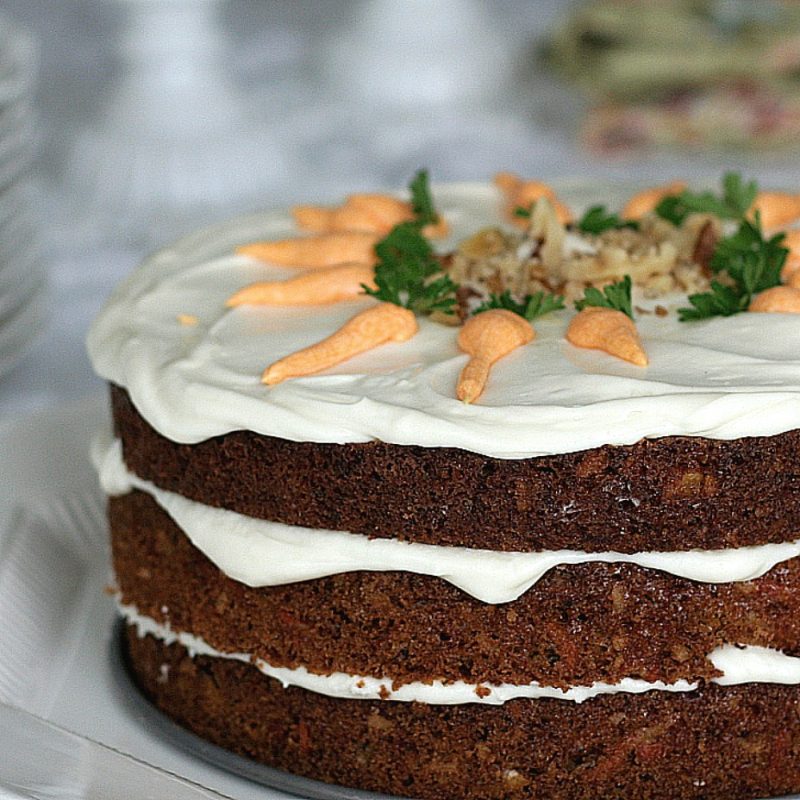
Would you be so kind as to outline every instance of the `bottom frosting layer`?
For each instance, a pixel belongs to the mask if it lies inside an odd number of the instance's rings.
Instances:
[[[193,657],[178,643],[167,644],[149,635],[140,638],[134,626],[127,629],[128,659],[142,690],[172,718],[201,736],[225,748],[289,772],[337,784],[427,800],[484,800],[504,798],[549,798],[553,800],[586,800],[593,798],[742,800],[800,792],[800,687],[758,683],[729,687],[707,684],[690,693],[655,692],[599,696],[579,705],[548,699],[517,699],[500,706],[461,705],[449,706],[330,698],[295,687],[287,688],[242,662],[200,655]]]

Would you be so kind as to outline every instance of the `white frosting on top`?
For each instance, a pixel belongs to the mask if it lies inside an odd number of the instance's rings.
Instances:
[[[322,373],[267,387],[259,381],[264,366],[329,334],[357,311],[373,301],[366,298],[325,307],[225,307],[225,298],[252,281],[288,276],[290,272],[230,254],[237,243],[297,234],[288,214],[275,213],[239,220],[196,235],[152,257],[119,288],[93,326],[88,341],[91,359],[99,375],[126,387],[138,409],[157,430],[174,441],[192,443],[239,428],[298,441],[345,443],[378,440],[400,444],[456,447],[500,458],[518,458],[576,451],[606,444],[629,444],[646,437],[685,435],[724,439],[775,434],[800,427],[800,317],[788,314],[746,314],[694,323],[679,323],[676,316],[641,315],[636,322],[651,364],[642,369],[597,351],[574,348],[563,339],[572,312],[556,312],[536,323],[537,339],[494,365],[488,387],[478,403],[467,406],[454,398],[455,383],[467,357],[458,351],[454,329],[421,319],[420,333],[406,343],[385,345]],[[498,196],[492,187],[464,185],[436,189],[436,201],[453,227],[453,236],[445,246],[485,225],[498,222]],[[200,322],[189,328],[178,323],[178,314],[194,314]]]
[[[148,617],[140,614],[133,605],[119,605],[120,611],[129,623],[134,624],[140,637],[150,634],[168,644],[178,642],[188,650],[191,656],[200,655],[230,659],[254,664],[262,673],[281,682],[284,687],[295,686],[327,696],[348,699],[388,700],[443,705],[474,703],[500,705],[515,698],[552,698],[580,703],[602,694],[631,693],[635,694],[653,691],[686,692],[698,689],[698,683],[681,680],[669,684],[659,681],[651,682],[636,678],[625,678],[614,684],[599,682],[586,686],[574,686],[566,690],[533,682],[528,684],[471,684],[463,681],[445,682],[438,680],[428,683],[412,682],[393,689],[391,677],[380,678],[335,672],[325,675],[310,672],[303,667],[295,668],[276,667],[244,653],[223,653],[200,638],[185,632],[176,632]],[[790,657],[779,651],[761,647],[725,645],[714,650],[708,657],[714,666],[725,674],[711,681],[723,685],[733,685],[753,682],[791,684],[800,684],[800,658]]]
[[[313,529],[256,519],[232,511],[210,507],[159,488],[126,470],[120,441],[98,435],[93,445],[93,456],[104,491],[112,495],[124,494],[134,488],[147,492],[170,515],[197,548],[229,577],[250,586],[273,586],[352,571],[407,571],[441,577],[479,600],[494,604],[516,600],[554,566],[591,562],[628,563],[659,570],[693,580],[716,583],[750,580],[768,572],[775,564],[800,555],[800,541],[712,551],[652,552],[625,554],[612,552],[590,553],[579,551],[506,552],[405,542],[394,539],[374,539],[348,532]]]

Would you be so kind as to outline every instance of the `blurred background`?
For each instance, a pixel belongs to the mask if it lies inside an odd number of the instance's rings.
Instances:
[[[575,178],[648,183],[682,177],[715,184],[725,169],[737,169],[769,186],[791,189],[800,183],[797,143],[800,125],[800,3],[765,0],[536,0],[291,0],[4,0],[0,9],[0,416],[74,400],[100,388],[83,353],[85,330],[114,285],[148,253],[195,228],[236,214],[301,201],[336,201],[349,191],[404,187],[416,168],[427,166],[434,181],[488,180],[499,169],[552,181]]]

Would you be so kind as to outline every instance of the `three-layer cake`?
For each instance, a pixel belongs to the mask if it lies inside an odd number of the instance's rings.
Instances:
[[[143,690],[170,716],[217,744],[287,771],[344,785],[418,798],[751,798],[800,791],[800,369],[797,315],[748,313],[693,323],[679,322],[669,299],[658,298],[658,314],[644,306],[636,323],[651,363],[644,369],[564,340],[572,311],[558,311],[536,322],[536,339],[496,363],[479,403],[456,401],[453,388],[465,361],[452,328],[427,319],[409,342],[384,345],[318,374],[265,387],[258,379],[266,365],[323,337],[373,300],[366,297],[322,307],[226,307],[225,300],[247,283],[289,272],[230,253],[242,242],[294,233],[289,215],[271,214],[240,220],[199,234],[152,257],[116,292],[91,331],[89,347],[96,370],[112,384],[114,434],[97,441],[94,454],[107,492],[120,610],[128,621],[129,660]],[[454,186],[436,192],[438,206],[453,228],[452,242],[499,220],[498,196],[492,187]]]

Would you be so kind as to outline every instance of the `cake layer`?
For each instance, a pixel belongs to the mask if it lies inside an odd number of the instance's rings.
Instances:
[[[596,563],[554,568],[517,600],[503,605],[486,605],[440,579],[408,573],[353,572],[284,586],[252,588],[228,578],[199,551],[150,496],[137,491],[110,500],[110,514],[114,565],[122,601],[176,631],[191,632],[222,652],[249,653],[275,666],[300,667],[323,674],[337,672],[379,677],[390,676],[398,684],[437,679],[520,684],[537,682],[562,688],[633,678],[670,683],[712,677],[717,674],[707,655],[725,644],[757,645],[800,655],[800,558],[788,560],[757,580],[731,584],[701,584],[636,566]]]
[[[450,448],[403,447],[380,442],[340,445],[293,442],[241,431],[190,446],[167,440],[142,418],[123,389],[112,388],[115,431],[122,441],[125,460],[132,472],[160,487],[210,505],[289,524],[351,532],[424,543],[509,551],[570,549],[630,553],[658,550],[723,549],[796,540],[800,521],[800,431],[728,441],[693,438],[668,438],[619,447],[608,446],[564,455],[518,460],[496,459]]]
[[[748,800],[800,791],[800,688],[756,683],[735,687],[704,686],[692,693],[607,694],[578,705],[557,700],[513,700],[501,706],[434,706],[417,703],[334,699],[296,688],[286,689],[248,664],[202,656],[191,658],[180,644],[168,645],[129,629],[128,640],[130,666],[146,694],[174,719],[210,741],[269,765],[320,780],[427,800],[479,800],[546,797],[552,800],[586,800],[608,796],[623,800]]]

